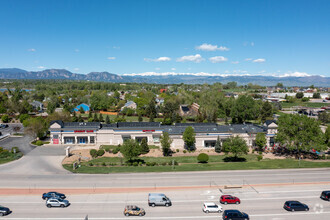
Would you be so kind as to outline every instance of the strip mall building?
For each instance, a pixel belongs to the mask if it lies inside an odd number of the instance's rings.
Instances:
[[[223,141],[232,136],[238,136],[244,139],[249,146],[251,147],[255,145],[256,134],[261,132],[266,134],[267,140],[267,146],[273,146],[273,138],[277,130],[277,125],[274,123],[266,123],[262,126],[251,124],[218,125],[215,123],[177,123],[174,125],[163,125],[157,122],[120,122],[112,124],[104,124],[97,122],[73,122],[53,121],[50,125],[50,135],[52,144],[69,145],[116,145],[121,144],[127,139],[133,139],[140,141],[145,137],[150,145],[160,146],[160,137],[164,132],[168,132],[173,141],[171,147],[174,149],[184,149],[183,133],[188,126],[193,126],[196,136],[196,148],[198,149],[214,147],[218,136]]]

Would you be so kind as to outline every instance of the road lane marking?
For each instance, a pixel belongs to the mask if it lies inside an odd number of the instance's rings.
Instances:
[[[142,217],[132,217],[129,219],[147,219],[151,220],[174,219],[219,219],[220,215],[215,215],[211,216],[209,215],[205,215],[203,216],[183,216],[175,217],[171,216],[165,217],[149,217],[145,216],[141,218]],[[252,217],[266,217],[283,216],[287,216],[308,215],[319,215],[330,214],[330,210],[329,212],[318,213],[312,212],[306,212],[296,213],[298,212],[291,213],[287,213],[267,214],[252,214],[248,216]],[[13,218],[7,217],[9,218],[2,218],[0,219],[17,220],[28,220],[26,219],[35,220],[82,220],[83,218],[84,217],[79,218],[73,217],[75,218],[17,218]],[[127,220],[127,217],[98,217],[92,218],[94,217],[89,217],[89,220]]]

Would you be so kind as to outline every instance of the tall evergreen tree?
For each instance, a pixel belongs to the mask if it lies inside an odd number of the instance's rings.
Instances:
[[[222,151],[221,147],[222,149],[220,138],[218,135],[215,147],[215,152],[220,153],[221,153],[221,149]]]
[[[110,124],[111,123],[110,120],[109,115],[107,115],[106,118],[105,122],[106,124]]]
[[[96,122],[100,121],[99,120],[96,113],[94,113],[93,121]]]
[[[99,116],[99,120],[100,122],[104,122],[104,119],[102,114],[100,112]]]
[[[141,145],[141,154],[147,154],[150,150],[147,142],[147,138],[143,138],[140,145]]]

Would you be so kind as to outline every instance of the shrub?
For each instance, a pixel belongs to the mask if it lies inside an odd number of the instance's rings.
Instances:
[[[140,165],[138,166],[142,166],[143,164],[143,162],[141,160],[138,164]]]
[[[151,166],[159,165],[155,162],[153,162],[152,161]]]
[[[209,156],[208,155],[204,153],[200,153],[197,158],[198,162],[201,163],[207,163],[209,159]]]
[[[104,162],[103,161],[102,166],[106,166],[106,163]]]
[[[177,149],[176,148],[176,152],[179,152],[181,150]]]
[[[174,165],[179,165],[177,161],[174,160]]]
[[[16,152],[17,153],[21,152],[20,151],[18,147],[12,147],[11,152],[12,153],[14,153],[14,149]]]
[[[6,158],[10,156],[11,154],[7,149],[3,149],[0,153],[0,158]]]
[[[263,156],[262,155],[258,155],[257,158],[258,162],[259,161],[263,159]]]
[[[93,149],[90,150],[90,154],[93,158],[97,157],[97,150]]]
[[[89,166],[93,166],[95,165],[91,162],[89,162],[88,164]]]
[[[8,115],[3,115],[1,118],[1,119],[3,123],[7,123],[11,120],[10,119]]]
[[[120,147],[119,146],[114,149],[112,151],[113,154],[117,154],[120,150]]]
[[[111,148],[110,146],[106,145],[105,146],[101,146],[100,149],[104,149],[106,152],[110,152]]]
[[[42,146],[44,144],[43,141],[39,140],[35,142],[35,145],[40,146]]]
[[[133,161],[133,166],[138,166],[139,164],[139,163],[135,161],[134,163]]]
[[[186,152],[187,154],[187,150],[183,150],[184,155]]]
[[[146,166],[151,166],[151,162],[146,162]]]
[[[104,155],[105,151],[102,149],[101,149],[97,151],[97,156],[100,157]]]
[[[0,147],[0,153],[4,150],[3,147]]]
[[[162,166],[166,166],[167,164],[167,162],[162,162],[161,164]]]

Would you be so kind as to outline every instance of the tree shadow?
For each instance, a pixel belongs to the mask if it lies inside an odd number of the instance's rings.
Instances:
[[[225,162],[246,162],[246,158],[242,157],[239,157],[230,156],[226,157],[222,160]]]

